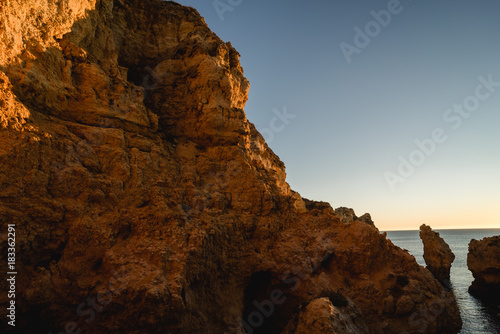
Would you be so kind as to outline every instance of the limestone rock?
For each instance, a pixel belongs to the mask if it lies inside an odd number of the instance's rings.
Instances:
[[[338,306],[334,306],[329,298],[318,298],[309,303],[306,307],[300,314],[297,322],[296,329],[292,332],[285,331],[283,334],[356,334],[362,334],[369,333],[367,326],[363,322],[362,316],[358,310],[352,305]]]
[[[470,293],[482,299],[498,303],[500,299],[500,235],[479,240],[472,240],[469,244],[469,251],[467,259],[467,264],[475,279],[469,289]]]
[[[232,333],[254,323],[254,333],[280,333],[300,312],[300,307],[335,292],[352,301],[360,311],[371,333],[458,333],[461,323],[455,300],[414,258],[387,240],[372,224],[368,216],[361,219],[335,212],[329,205],[305,200],[287,185],[284,164],[270,149],[243,111],[250,85],[243,74],[237,51],[212,33],[196,10],[169,1],[151,0],[40,0],[12,0],[0,4],[0,227],[16,223],[18,327],[20,332],[151,333]],[[6,254],[6,234],[0,234],[1,253]],[[0,305],[8,303],[7,294],[0,294]],[[0,290],[7,291],[7,281],[2,280]]]
[[[335,208],[335,213],[340,219],[341,223],[346,224],[350,224],[354,222],[357,218],[353,209],[344,207],[340,207],[336,209]]]
[[[449,287],[450,271],[453,260],[454,262],[455,256],[449,246],[439,234],[440,233],[434,231],[427,225],[424,224],[420,226],[420,237],[424,246],[424,254],[423,256],[426,263],[427,267],[436,278],[445,285]]]
[[[340,207],[336,209],[335,208],[335,213],[340,219],[343,224],[350,224],[357,220],[358,220],[374,227],[375,227],[375,225],[369,213],[365,213],[362,217],[357,217],[353,209],[344,207]]]

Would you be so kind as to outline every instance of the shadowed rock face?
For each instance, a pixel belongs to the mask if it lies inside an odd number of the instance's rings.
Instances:
[[[304,307],[321,297],[343,296],[361,316],[353,323],[365,323],[371,333],[457,333],[462,323],[454,299],[414,258],[381,235],[368,215],[358,219],[352,210],[334,211],[329,204],[304,200],[287,185],[284,165],[270,149],[243,111],[250,85],[243,75],[238,52],[211,32],[196,10],[171,2],[151,0],[41,1],[12,0],[0,6],[0,225],[16,224],[18,328],[25,333],[76,331],[91,333],[235,333],[239,332],[278,333],[303,329],[294,319],[305,319]],[[6,235],[2,233],[1,251],[6,254]],[[318,306],[335,315],[327,301]],[[0,291],[7,291],[6,281],[0,282]],[[0,294],[0,304],[7,303],[6,294]],[[340,315],[352,313],[340,309]]]
[[[424,246],[424,252],[423,256],[426,263],[427,267],[436,278],[446,286],[449,287],[450,273],[451,265],[455,258],[455,256],[449,246],[439,234],[440,233],[434,231],[427,225],[423,224],[420,228],[420,237]]]
[[[500,299],[500,235],[479,240],[472,240],[469,244],[469,251],[467,259],[467,264],[474,277],[474,280],[469,288],[470,293],[484,300],[494,302],[497,306]]]

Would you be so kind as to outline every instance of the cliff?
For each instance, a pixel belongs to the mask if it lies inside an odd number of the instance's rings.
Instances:
[[[420,232],[419,234],[424,246],[424,252],[423,256],[427,267],[431,272],[444,286],[449,287],[450,285],[450,273],[452,262],[454,261],[455,257],[449,246],[439,234],[440,233],[434,231],[427,225],[424,224],[420,226]]]
[[[469,270],[473,273],[474,280],[469,288],[469,292],[475,296],[486,301],[494,302],[496,307],[500,298],[500,235],[479,240],[472,240],[469,244],[469,252],[467,258],[467,263]]]
[[[45,0],[39,1],[11,0],[0,5],[0,225],[5,233],[7,224],[16,224],[16,329],[26,333],[70,332],[103,333],[279,333],[285,331],[300,333],[313,308],[323,308],[322,321],[335,325],[335,314],[344,316],[359,329],[367,328],[372,333],[458,333],[461,323],[455,300],[411,255],[396,246],[375,228],[368,214],[359,219],[344,209],[335,211],[327,204],[303,199],[285,182],[285,167],[243,113],[249,87],[240,65],[238,52],[211,32],[200,15],[192,8],[157,0]],[[2,255],[7,253],[6,233],[1,235]],[[3,292],[0,296],[2,308],[9,301]],[[0,291],[7,291],[7,282],[2,280]],[[3,330],[11,328],[2,321]]]

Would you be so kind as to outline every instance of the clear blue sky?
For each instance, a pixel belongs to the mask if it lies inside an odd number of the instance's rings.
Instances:
[[[500,1],[476,0],[437,1],[425,0],[356,1],[225,0],[215,1],[180,0],[179,3],[196,8],[217,35],[234,46],[242,56],[240,60],[251,85],[249,99],[245,109],[247,116],[267,138],[270,146],[286,164],[289,184],[305,198],[330,202],[334,208],[341,206],[352,207],[359,216],[368,211],[380,229],[417,229],[422,222],[437,228],[463,228],[500,227],[500,123]],[[296,116],[285,124],[273,120],[277,112],[285,111]],[[424,142],[422,149],[416,143],[416,139]]]

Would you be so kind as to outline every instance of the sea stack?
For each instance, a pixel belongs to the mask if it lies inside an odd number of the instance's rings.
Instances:
[[[495,302],[497,307],[500,297],[500,235],[479,240],[472,240],[469,244],[469,252],[467,258],[467,264],[475,279],[469,288],[469,292],[475,296],[484,300],[487,301]]]
[[[244,113],[249,88],[236,49],[213,33],[196,10],[171,1],[149,0],[14,0],[2,2],[0,13],[0,190],[1,254],[7,254],[7,224],[16,226],[16,330],[21,333],[254,333],[282,333],[286,328],[293,333],[304,308],[315,300],[308,310],[323,309],[325,317],[337,316],[328,301],[356,324],[366,324],[370,333],[458,333],[462,325],[454,295],[444,289],[415,258],[392,243],[373,226],[370,216],[346,217],[336,213],[329,204],[306,201],[286,183],[285,166]],[[8,281],[0,280],[0,305],[8,305]],[[1,321],[0,332],[9,332],[7,321]],[[362,313],[362,320],[348,310]]]
[[[450,271],[453,260],[454,262],[455,256],[449,246],[439,234],[438,232],[433,231],[431,227],[424,224],[420,226],[420,237],[424,246],[424,255],[423,255],[427,268],[441,283],[447,287],[450,287]]]

